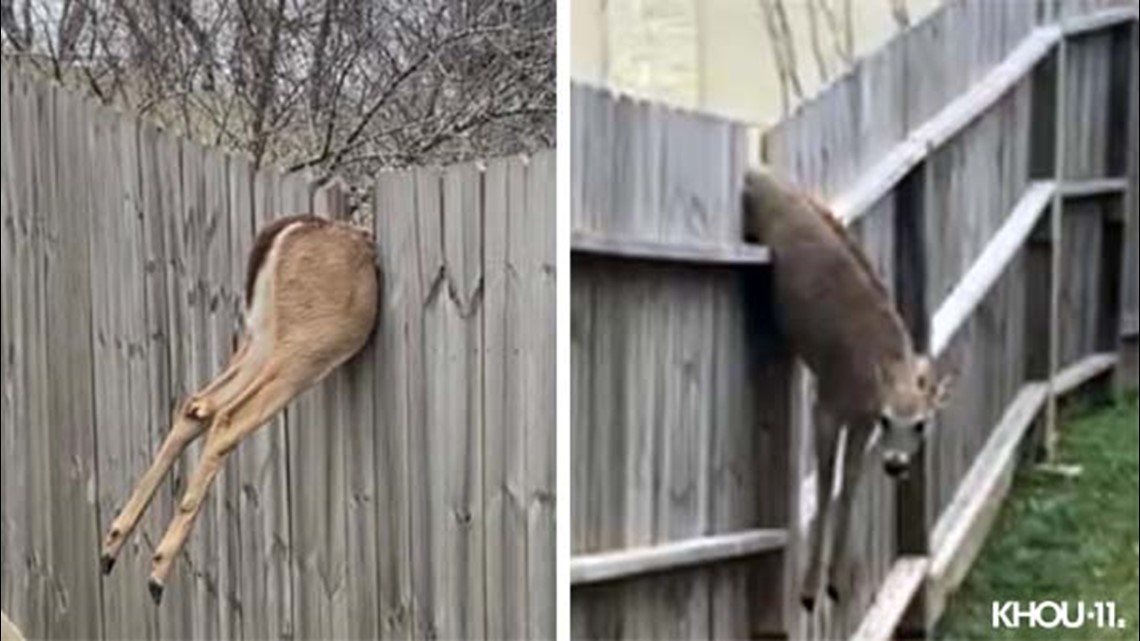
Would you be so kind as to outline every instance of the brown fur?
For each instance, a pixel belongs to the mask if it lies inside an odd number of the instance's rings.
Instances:
[[[845,243],[850,254],[857,260],[868,280],[872,282],[883,298],[890,299],[891,295],[867,257],[848,230],[830,211],[822,202],[810,195],[805,197],[812,209],[827,225],[836,236]]]
[[[790,346],[818,378],[820,403],[825,412],[817,417],[814,425],[817,475],[817,503],[821,510],[812,527],[809,560],[802,588],[803,605],[811,609],[826,568],[828,593],[837,600],[850,593],[853,573],[842,542],[846,541],[853,490],[859,480],[871,434],[882,418],[888,436],[911,435],[937,404],[942,386],[933,387],[928,359],[915,355],[909,332],[893,304],[890,294],[868,259],[843,226],[820,203],[764,174],[747,175],[744,205],[746,239],[766,244],[774,255],[775,315]],[[839,496],[833,499],[832,491],[842,427],[847,427]],[[906,455],[897,449],[883,450],[888,471],[900,461],[905,467]]]
[[[303,223],[320,227],[329,224],[328,221],[312,215],[295,215],[277,219],[261,230],[257,235],[248,258],[245,285],[245,300],[247,306],[251,303],[258,276],[278,235],[287,228],[296,223]]]
[[[820,204],[765,175],[749,174],[745,197],[746,235],[770,247],[774,258],[777,317],[794,350],[814,372],[820,382],[822,401],[837,417],[877,416],[886,395],[880,375],[883,368],[912,356],[912,345],[907,331],[884,286],[868,260],[843,227]]]
[[[243,441],[281,412],[292,400],[358,353],[366,344],[374,328],[379,306],[379,275],[375,266],[376,247],[369,234],[353,227],[306,215],[280,219],[259,234],[248,262],[246,330],[228,367],[204,388],[189,398],[173,417],[171,432],[106,536],[101,559],[104,573],[110,573],[123,547],[151,503],[164,477],[189,445],[200,438],[206,439],[200,463],[185,482],[185,491],[174,518],[154,552],[149,590],[156,601],[161,601],[166,582],[200,512],[208,492],[230,453]]]

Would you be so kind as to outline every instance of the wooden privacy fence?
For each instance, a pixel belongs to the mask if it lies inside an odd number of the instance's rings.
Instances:
[[[211,497],[160,609],[148,603],[145,587],[153,547],[171,517],[184,472],[201,451],[193,447],[161,493],[111,579],[99,579],[99,538],[165,434],[175,401],[209,379],[227,360],[239,327],[244,258],[255,230],[276,216],[323,208],[337,199],[312,198],[306,177],[255,170],[246,159],[197,146],[5,67],[2,74],[3,366],[3,609],[35,638],[549,638],[554,636],[555,453],[554,272],[555,163],[553,153],[440,169],[421,168],[379,175],[372,197],[384,287],[382,314],[374,342],[362,355],[236,451]]]
[[[771,339],[765,251],[740,244],[740,186],[745,164],[742,126],[707,115],[685,113],[583,87],[574,88],[573,201],[573,630],[575,638],[881,638],[929,631],[973,560],[1012,480],[1019,445],[1035,422],[1050,439],[1056,398],[1112,373],[1121,348],[1135,351],[1137,283],[1137,36],[1135,4],[1114,8],[1091,3],[955,1],[905,33],[763,137],[764,164],[828,200],[850,227],[891,289],[915,336],[959,381],[950,407],[931,428],[916,470],[905,483],[891,483],[877,465],[867,470],[855,500],[850,552],[855,560],[858,590],[842,607],[824,606],[809,618],[798,604],[805,534],[817,514],[811,453],[812,382]]]

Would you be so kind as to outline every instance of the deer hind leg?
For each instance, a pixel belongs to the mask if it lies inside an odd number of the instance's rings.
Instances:
[[[839,426],[826,412],[815,411],[815,447],[817,470],[816,501],[817,511],[809,532],[809,555],[806,569],[801,587],[801,603],[808,612],[813,610],[819,589],[829,547],[828,543],[830,526],[831,500],[834,476],[835,458],[839,434]]]
[[[827,593],[832,600],[841,602],[850,596],[853,586],[854,573],[848,548],[848,536],[852,506],[867,456],[866,446],[874,429],[874,423],[849,426],[844,451],[842,481],[833,516],[834,525],[831,536],[832,556],[828,564],[828,572]]]
[[[226,395],[232,396],[239,392],[256,371],[255,364],[251,363],[251,340],[247,337],[243,337],[242,341],[226,369],[207,386],[191,397],[187,404],[187,413],[196,418],[203,420],[207,420],[213,416],[219,406],[224,403]]]
[[[256,373],[248,339],[245,340],[224,373],[199,392],[194,395],[177,410],[173,418],[171,430],[148,470],[139,481],[130,498],[114,520],[104,540],[101,556],[101,566],[104,574],[110,574],[123,547],[141,520],[163,480],[185,449],[204,433],[204,422],[214,414],[212,407],[218,407],[241,392],[241,385],[245,385]]]
[[[264,370],[240,395],[218,411],[209,430],[206,445],[198,467],[190,478],[178,511],[154,555],[150,580],[150,591],[156,602],[161,602],[165,584],[176,560],[187,540],[210,488],[224,464],[226,458],[240,442],[266,423],[303,390],[308,379],[290,376],[288,370],[275,363],[269,363]]]

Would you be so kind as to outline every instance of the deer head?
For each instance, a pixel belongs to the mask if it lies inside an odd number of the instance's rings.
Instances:
[[[944,407],[949,396],[952,380],[949,376],[938,378],[933,362],[926,355],[911,355],[882,368],[879,373],[882,393],[882,405],[880,409],[883,461],[886,472],[893,478],[907,471],[912,456],[920,444],[925,424]]]

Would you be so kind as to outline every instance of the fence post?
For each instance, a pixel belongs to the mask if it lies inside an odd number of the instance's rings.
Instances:
[[[347,220],[350,215],[348,204],[349,189],[346,182],[339,178],[334,178],[325,184],[318,187],[313,194],[312,201],[312,213],[317,216],[339,221]]]
[[[1052,215],[1039,221],[1025,247],[1026,261],[1026,280],[1024,326],[1026,345],[1023,376],[1026,382],[1049,382],[1055,369],[1053,354],[1055,280],[1059,279],[1054,266],[1054,257],[1060,250],[1055,238]],[[1031,147],[1029,153],[1029,180],[1053,181],[1057,172],[1058,117],[1057,113],[1060,94],[1058,88],[1060,57],[1056,50],[1035,71],[1032,77]],[[1033,433],[1034,447],[1043,455],[1049,430],[1047,413],[1036,419]]]
[[[1137,227],[1140,222],[1140,204],[1137,191],[1140,175],[1138,171],[1138,151],[1140,103],[1140,54],[1137,50],[1140,39],[1140,24],[1133,20],[1129,29],[1127,94],[1129,98],[1127,112],[1125,116],[1128,134],[1124,156],[1124,173],[1129,178],[1130,184],[1124,198],[1123,225],[1123,244],[1120,281],[1121,329],[1119,338],[1120,362],[1117,387],[1135,389],[1138,385],[1137,360],[1138,344],[1137,275],[1138,231]]]
[[[899,185],[896,193],[895,230],[895,281],[897,306],[912,336],[916,350],[923,353],[929,349],[930,319],[927,291],[927,262],[925,189],[928,164],[924,162],[915,168]],[[913,456],[908,476],[897,482],[895,494],[895,523],[897,556],[930,556],[930,534],[933,520],[928,479],[928,448],[924,438]],[[897,630],[898,638],[927,638],[932,630],[928,594],[928,582],[924,579]]]
[[[1049,339],[1048,381],[1049,395],[1047,401],[1044,446],[1046,462],[1054,462],[1056,449],[1058,400],[1054,387],[1054,379],[1060,368],[1060,332],[1064,330],[1059,324],[1061,301],[1061,291],[1063,271],[1063,222],[1064,206],[1063,189],[1066,173],[1066,139],[1067,85],[1066,81],[1068,61],[1067,52],[1067,36],[1062,36],[1057,48],[1057,63],[1055,84],[1053,176],[1057,186],[1054,195],[1050,215],[1051,238],[1053,243],[1050,286],[1050,305],[1049,324],[1052,329]]]

